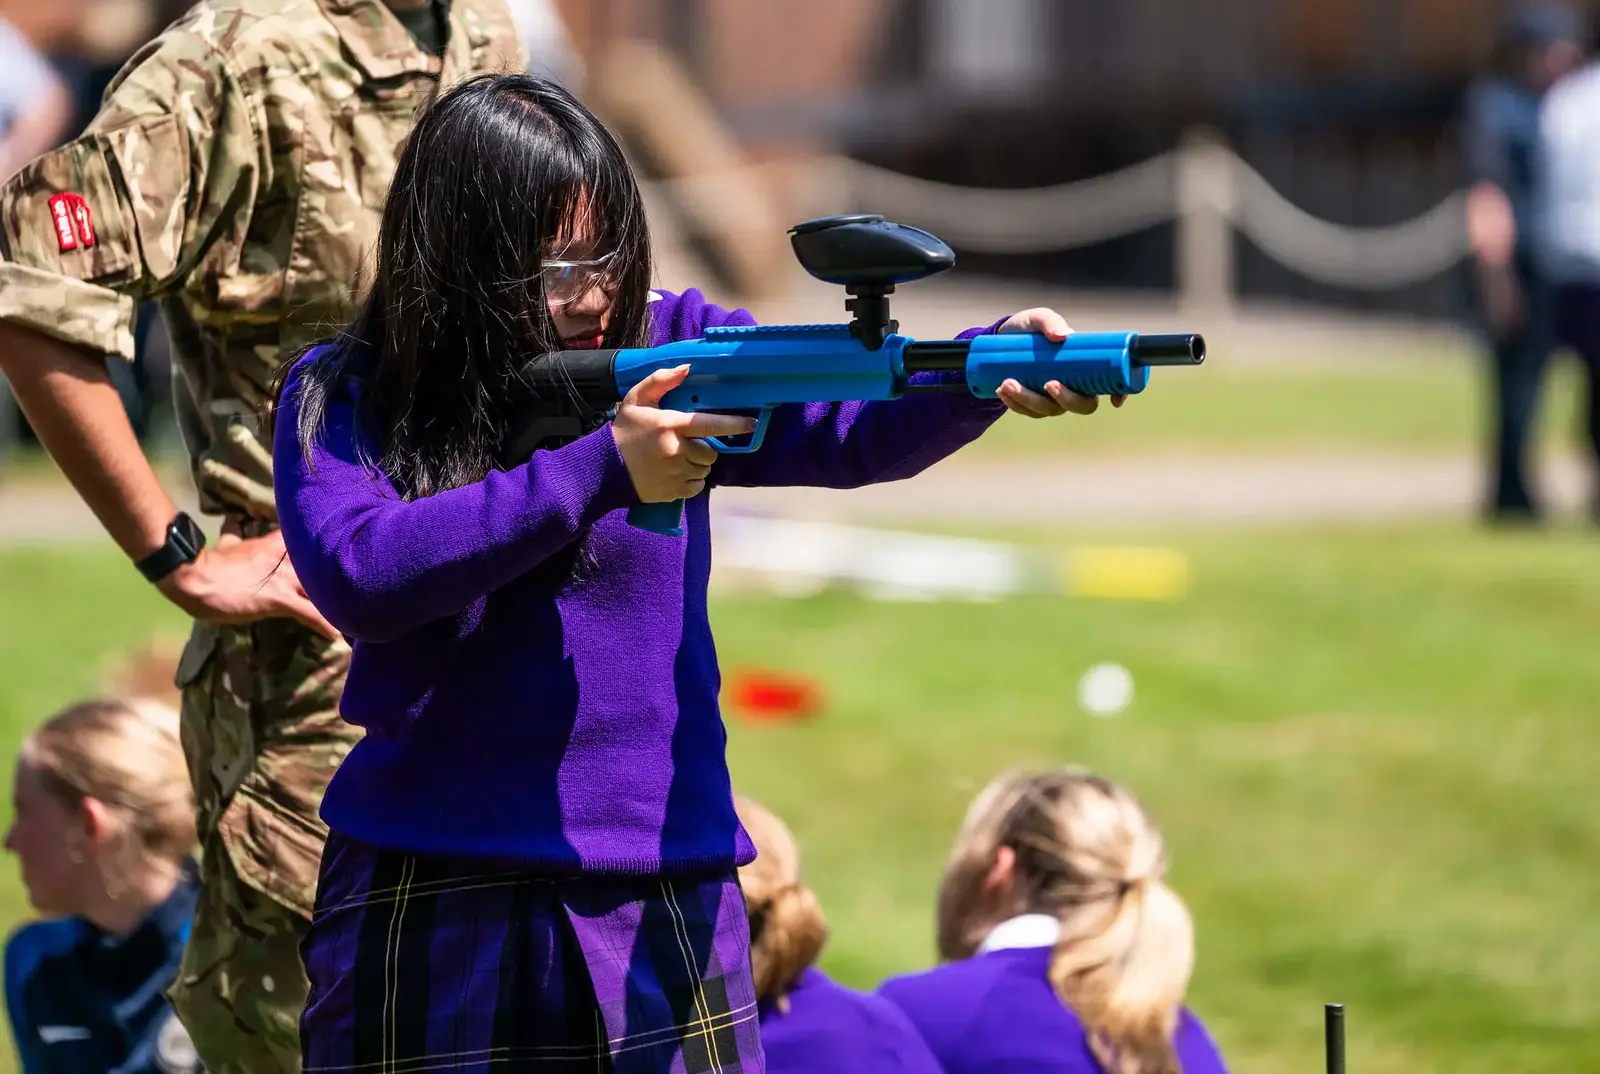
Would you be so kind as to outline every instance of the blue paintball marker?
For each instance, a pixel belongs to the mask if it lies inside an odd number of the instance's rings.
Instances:
[[[743,443],[707,440],[720,453],[759,451],[774,408],[786,404],[889,399],[923,391],[965,391],[989,399],[1008,378],[1038,392],[1052,379],[1080,395],[1137,394],[1146,387],[1152,366],[1201,364],[1206,346],[1198,334],[1142,335],[1132,332],[1075,333],[1059,344],[1037,334],[984,335],[970,340],[917,341],[898,334],[898,323],[890,318],[888,298],[896,286],[944,271],[955,263],[952,249],[930,233],[864,214],[829,217],[797,225],[789,233],[796,258],[811,276],[846,288],[852,321],[842,324],[712,328],[703,337],[652,348],[555,351],[532,358],[520,374],[531,399],[528,419],[514,421],[501,455],[508,465],[525,459],[540,445],[594,428],[634,386],[660,369],[690,365],[686,381],[661,399],[661,408],[684,411],[755,412],[758,425]],[[683,501],[638,505],[627,514],[631,525],[660,534],[681,535]],[[909,385],[914,374],[964,372],[964,380],[947,376],[934,385]]]

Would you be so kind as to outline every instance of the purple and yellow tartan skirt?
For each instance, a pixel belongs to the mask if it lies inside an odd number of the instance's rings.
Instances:
[[[380,850],[333,833],[325,849],[313,922],[301,949],[311,988],[301,1024],[304,1074],[419,1074],[436,1071],[618,1072],[622,1074],[763,1074],[744,900],[734,872],[708,879],[554,878],[515,868]]]

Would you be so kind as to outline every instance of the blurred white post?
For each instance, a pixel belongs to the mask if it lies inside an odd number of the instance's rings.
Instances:
[[[1179,150],[1177,174],[1178,200],[1176,280],[1180,304],[1186,312],[1213,315],[1229,313],[1234,301],[1234,264],[1231,219],[1235,210],[1237,191],[1231,152],[1214,130],[1200,129],[1187,133]]]

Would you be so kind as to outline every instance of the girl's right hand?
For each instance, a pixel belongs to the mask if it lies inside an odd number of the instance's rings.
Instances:
[[[641,503],[658,503],[692,498],[702,491],[717,454],[702,438],[746,435],[755,429],[756,419],[719,414],[683,412],[660,409],[663,396],[683,383],[689,374],[689,365],[659,371],[634,386],[618,408],[610,428]]]

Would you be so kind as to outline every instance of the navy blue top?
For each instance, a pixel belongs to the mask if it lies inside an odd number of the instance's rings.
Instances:
[[[878,993],[902,1009],[932,1050],[946,1074],[1104,1074],[1089,1046],[1084,1026],[1078,1016],[1061,1002],[1047,978],[1051,950],[1048,946],[998,950],[883,983]],[[1173,1043],[1183,1074],[1227,1074],[1223,1059],[1201,1023],[1191,1012],[1183,1010]]]
[[[1468,177],[1473,182],[1490,182],[1504,191],[1513,208],[1517,230],[1517,258],[1526,267],[1537,222],[1535,199],[1539,150],[1541,94],[1502,78],[1490,78],[1477,83],[1468,95],[1464,136]]]
[[[122,937],[110,936],[80,917],[35,921],[22,926],[7,941],[4,954],[5,999],[23,1074],[189,1074],[201,1069],[191,1041],[172,1011],[164,991],[175,981],[198,893],[197,877],[192,863],[174,892],[131,933]]]
[[[770,1000],[761,1004],[760,1029],[768,1074],[942,1074],[939,1064],[903,1012],[879,996],[860,993],[837,984],[818,969],[806,969],[788,996],[788,1010],[780,1012]]]

